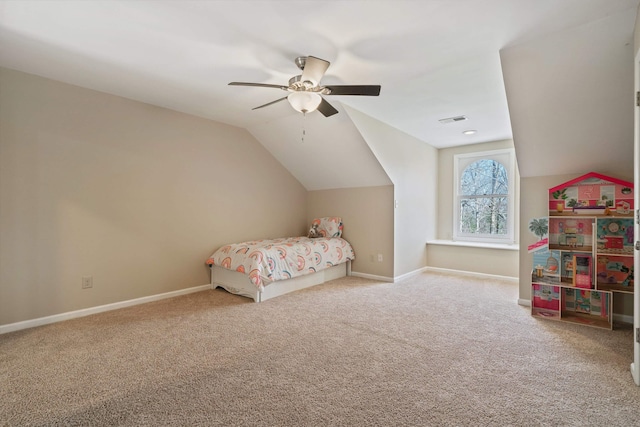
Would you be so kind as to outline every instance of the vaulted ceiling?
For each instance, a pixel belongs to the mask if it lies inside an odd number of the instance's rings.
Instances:
[[[0,66],[38,75],[246,128],[310,189],[380,184],[388,181],[345,112],[344,104],[437,148],[514,138],[522,177],[602,170],[606,164],[629,163],[628,151],[633,137],[633,110],[626,93],[633,90],[633,63],[632,34],[639,0],[536,0],[228,1],[60,1],[0,0]],[[312,55],[332,62],[321,84],[381,84],[380,97],[326,96],[340,113],[327,119],[315,111],[304,117],[284,102],[252,111],[256,107],[287,95],[276,88],[227,86],[231,80],[283,85],[299,72],[293,61],[299,55]],[[313,156],[321,156],[318,146],[326,153],[340,153],[342,163],[332,166],[341,170],[358,163],[359,174],[349,172],[334,183],[318,160],[313,167]],[[468,120],[442,125],[440,119],[464,115]],[[473,135],[462,134],[468,128],[478,131]]]

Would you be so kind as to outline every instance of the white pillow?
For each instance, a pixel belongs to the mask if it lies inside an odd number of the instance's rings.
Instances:
[[[322,218],[317,218],[312,221],[311,229],[308,237],[320,237],[318,236],[312,236],[312,230],[316,230],[316,233],[323,237],[341,237],[343,229],[343,225],[340,217],[326,217]]]

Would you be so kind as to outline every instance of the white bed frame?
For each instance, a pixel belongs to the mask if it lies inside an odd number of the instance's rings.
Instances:
[[[211,278],[212,290],[220,286],[231,293],[251,298],[256,302],[260,302],[295,291],[324,283],[324,282],[351,275],[351,261],[344,263],[314,273],[285,280],[272,282],[264,286],[264,290],[260,291],[257,286],[250,281],[248,275],[213,265],[211,267]]]

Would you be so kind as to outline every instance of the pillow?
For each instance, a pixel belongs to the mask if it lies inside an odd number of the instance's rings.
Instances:
[[[343,229],[343,225],[340,217],[325,217],[323,218],[317,218],[312,221],[310,232],[308,237],[341,237]]]

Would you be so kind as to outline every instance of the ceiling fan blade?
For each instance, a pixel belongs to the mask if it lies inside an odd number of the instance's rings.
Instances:
[[[254,110],[269,106],[276,103],[284,100],[287,99],[287,96],[284,97],[263,105],[253,108],[251,109]]]
[[[301,79],[303,81],[311,81],[316,87],[324,75],[330,64],[330,62],[309,55],[306,59]]]
[[[350,95],[373,96],[378,96],[380,92],[381,86],[379,85],[332,85],[330,86],[325,86],[325,88],[330,90],[330,93],[326,93],[326,95]]]
[[[260,87],[276,88],[284,90],[288,90],[288,87],[286,86],[271,84],[256,83],[240,82],[231,82],[227,85],[243,86]]]
[[[326,117],[328,117],[338,113],[338,110],[336,109],[329,103],[326,100],[322,99],[321,102],[318,107],[317,110]]]

